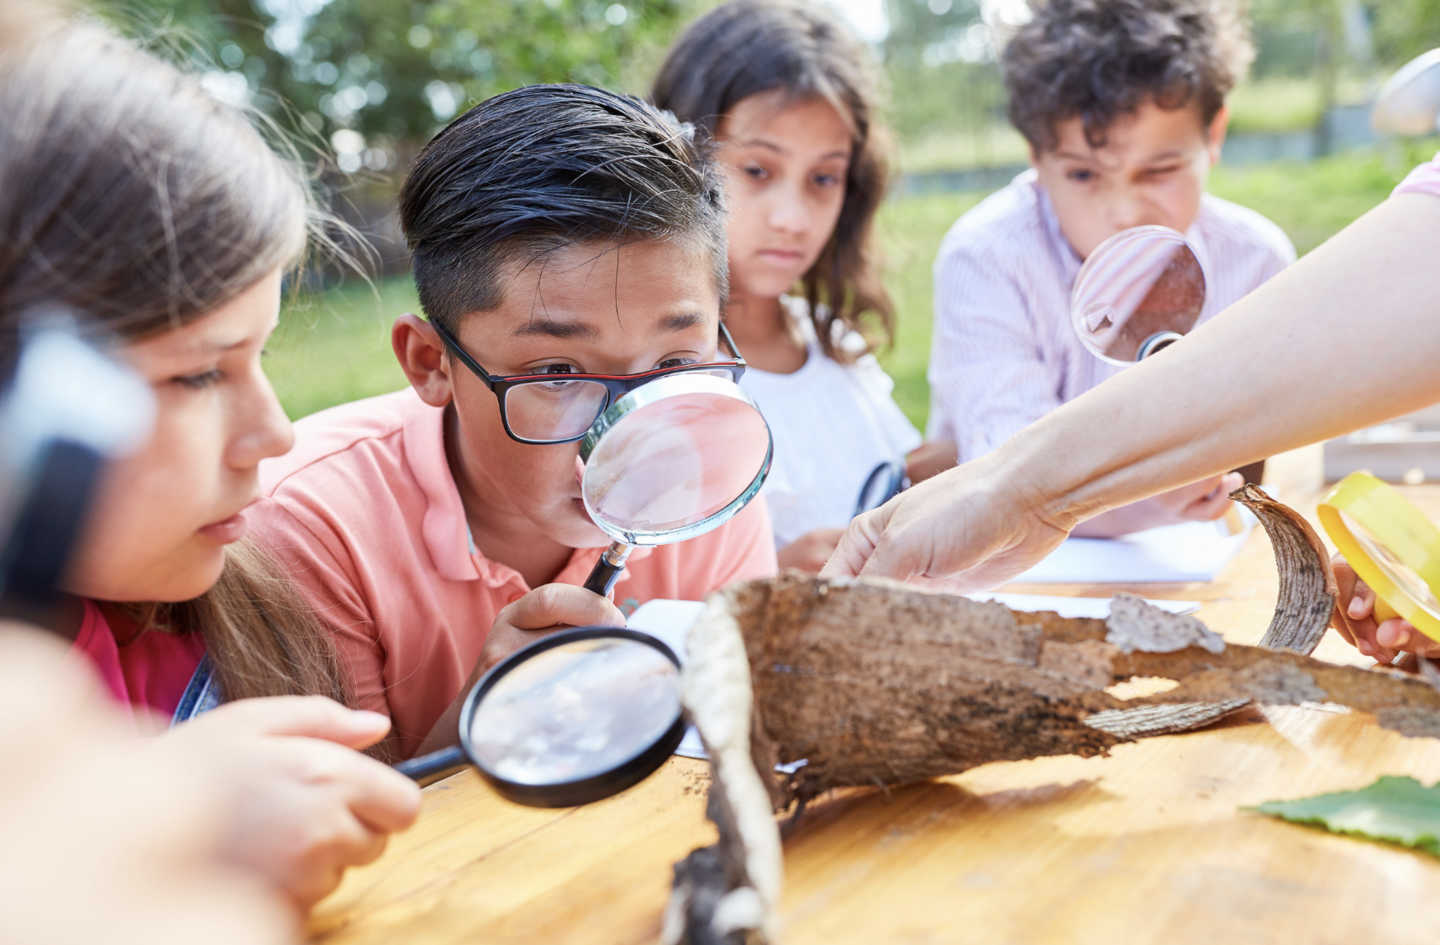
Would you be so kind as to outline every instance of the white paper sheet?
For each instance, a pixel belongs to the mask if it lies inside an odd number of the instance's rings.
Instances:
[[[666,642],[684,663],[686,656],[685,640],[689,630],[704,608],[702,602],[656,599],[642,605],[629,617],[628,627],[647,632]],[[1103,618],[1109,615],[1109,598],[1052,596],[1000,593],[981,593],[969,595],[974,600],[995,600],[1014,610],[1027,611],[1055,611],[1063,616]],[[682,756],[703,759],[707,757],[696,730],[691,725],[675,753]],[[1195,601],[1149,600],[1152,604],[1175,613],[1190,613],[1199,606]]]
[[[1255,520],[1246,513],[1244,530],[1232,536],[1223,522],[1192,522],[1152,529],[1116,539],[1070,538],[1045,559],[1012,580],[1018,583],[1169,583],[1207,582],[1214,580],[1247,540]]]

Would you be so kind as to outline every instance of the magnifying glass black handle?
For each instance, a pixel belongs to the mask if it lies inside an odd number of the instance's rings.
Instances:
[[[611,544],[601,555],[584,584],[584,588],[604,597],[608,597],[623,570],[632,548],[626,543],[617,541]]]
[[[455,745],[393,765],[395,770],[417,781],[423,780],[443,771],[468,765],[470,761],[460,746]]]

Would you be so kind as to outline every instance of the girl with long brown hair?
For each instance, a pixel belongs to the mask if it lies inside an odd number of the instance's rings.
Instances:
[[[301,257],[313,211],[302,176],[271,149],[244,114],[210,98],[198,81],[96,25],[69,20],[54,25],[0,67],[0,361],[14,361],[22,332],[37,312],[62,308],[75,316],[81,329],[112,340],[114,351],[152,389],[155,427],[144,445],[110,469],[80,549],[64,583],[69,608],[60,628],[121,704],[183,720],[222,700],[233,702],[164,736],[195,747],[224,744],[227,769],[253,798],[234,824],[234,856],[260,869],[299,904],[309,904],[334,887],[343,868],[378,856],[387,833],[413,820],[419,796],[406,780],[355,751],[383,738],[387,720],[321,699],[249,697],[326,696],[343,701],[346,689],[329,637],[261,551],[244,542],[244,509],[258,495],[257,464],[290,448],[291,429],[260,366],[260,355],[277,319],[283,273]]]
[[[890,397],[893,383],[873,357],[874,348],[892,341],[895,308],[882,283],[873,242],[873,221],[888,184],[887,136],[880,122],[875,69],[862,45],[824,8],[769,0],[732,0],[693,22],[670,50],[651,91],[655,104],[700,127],[714,143],[727,186],[730,293],[724,320],[751,367],[740,383],[760,406],[775,435],[775,457],[766,491],[782,566],[820,569],[869,485],[876,498],[953,464],[953,444],[926,444]]]

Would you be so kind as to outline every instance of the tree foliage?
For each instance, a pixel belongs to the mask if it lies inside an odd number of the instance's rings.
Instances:
[[[178,26],[209,67],[244,78],[251,90],[267,89],[288,105],[290,116],[327,135],[344,128],[371,139],[405,142],[422,141],[467,104],[506,89],[533,82],[572,81],[640,90],[679,27],[702,6],[701,0],[142,0],[97,0],[101,12],[142,33]]]

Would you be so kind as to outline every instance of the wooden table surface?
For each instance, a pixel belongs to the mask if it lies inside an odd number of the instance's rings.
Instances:
[[[989,765],[941,780],[890,790],[846,791],[813,803],[786,834],[782,940],[786,943],[983,943],[987,945],[1181,943],[1414,943],[1440,937],[1440,859],[1288,824],[1242,810],[1261,801],[1364,786],[1381,774],[1409,774],[1429,783],[1440,778],[1440,742],[1403,737],[1376,727],[1368,715],[1327,707],[1261,709],[1222,727],[1117,747],[1107,758],[1060,757]],[[705,764],[676,757],[644,783],[615,798],[574,810],[533,810],[502,801],[468,771],[428,787],[420,821],[371,866],[353,871],[311,919],[312,940],[330,945],[480,943],[649,943],[657,940],[673,862],[715,836],[703,813],[707,777]],[[1145,595],[1204,601],[1199,617],[1234,643],[1256,643],[1268,623],[1277,583],[1268,543],[1259,529],[1217,583],[1128,587]],[[1273,460],[1265,482],[1276,497],[1311,512],[1318,493],[1318,454],[1312,449]],[[1369,663],[1331,633],[1315,656],[1362,665]],[[1405,490],[1434,518],[1440,518],[1440,486]],[[1016,589],[1087,596],[1108,595],[1121,587],[1106,586]]]

